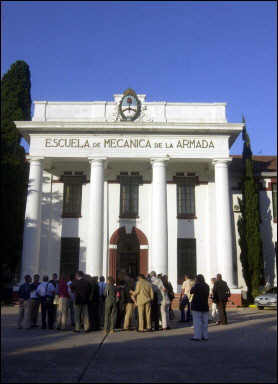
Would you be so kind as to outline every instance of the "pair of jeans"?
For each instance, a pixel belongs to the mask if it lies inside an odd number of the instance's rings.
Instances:
[[[185,322],[185,321],[189,322],[190,320],[190,305],[189,300],[187,295],[184,295],[181,301],[180,305],[181,317],[180,321]],[[185,307],[188,306],[187,314],[187,318],[185,320]]]
[[[207,340],[208,338],[208,322],[209,312],[193,311],[192,312],[193,316],[194,334],[194,338],[199,340],[203,339]]]
[[[53,329],[54,319],[54,307],[53,303],[41,303],[41,309],[42,323],[42,327],[45,328],[46,328],[46,313],[48,317],[48,327],[49,329]]]
[[[188,301],[188,306],[187,313],[186,322],[190,322],[192,321],[191,308],[191,302]]]

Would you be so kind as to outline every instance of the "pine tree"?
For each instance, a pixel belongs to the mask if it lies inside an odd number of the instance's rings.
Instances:
[[[2,226],[1,237],[2,265],[7,264],[13,271],[20,258],[23,234],[26,197],[28,182],[28,164],[25,160],[25,153],[24,148],[19,144],[22,138],[13,121],[27,120],[31,120],[31,87],[29,66],[23,61],[16,61],[2,78],[1,83],[1,198],[1,222]]]
[[[259,293],[259,285],[262,278],[263,267],[262,258],[262,244],[260,230],[259,203],[258,190],[258,185],[254,177],[252,157],[252,153],[249,136],[247,132],[244,118],[243,116],[244,129],[243,127],[242,138],[244,142],[242,159],[243,167],[242,199],[239,199],[239,203],[241,215],[238,221],[239,243],[241,249],[240,258],[242,265],[243,276],[248,289],[247,293],[249,301]]]

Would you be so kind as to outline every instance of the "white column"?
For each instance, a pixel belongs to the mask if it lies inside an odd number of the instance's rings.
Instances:
[[[22,255],[21,272],[21,282],[24,282],[24,276],[29,273],[33,279],[33,275],[39,273],[38,269],[39,265],[41,230],[41,219],[42,197],[43,167],[44,157],[31,158],[28,158],[30,164],[29,177],[25,218]]]
[[[216,239],[217,261],[217,272],[222,275],[223,280],[227,281],[230,288],[235,288],[236,286],[234,282],[234,268],[232,246],[231,210],[230,203],[228,164],[231,160],[230,158],[228,159],[215,159],[213,162],[215,169],[215,184],[216,206]]]
[[[87,251],[86,262],[86,273],[92,276],[101,276],[103,273],[103,236],[104,230],[103,226],[104,218],[104,163],[105,159],[99,159],[95,158],[93,159],[89,159],[91,165],[90,188],[89,216],[88,225]]]
[[[153,175],[152,180],[152,208],[151,215],[152,219],[151,232],[151,258],[150,262],[151,270],[154,270],[157,274],[161,273],[168,274],[168,239],[167,216],[167,182],[166,175],[167,159],[163,158],[158,158],[156,159],[151,159]]]

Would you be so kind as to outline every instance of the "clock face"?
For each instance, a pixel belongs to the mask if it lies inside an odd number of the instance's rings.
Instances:
[[[137,96],[134,91],[130,90],[130,92],[126,91],[121,101],[119,106],[122,117],[126,120],[130,121],[135,119],[138,115],[140,111],[140,102],[137,97]]]

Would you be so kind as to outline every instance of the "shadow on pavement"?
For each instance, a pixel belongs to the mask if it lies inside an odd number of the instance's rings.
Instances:
[[[79,382],[90,383],[136,383],[203,383],[272,383],[276,382],[276,332],[277,320],[276,311],[234,310],[227,310],[229,324],[225,326],[209,325],[209,341],[194,342],[190,340],[194,331],[190,326],[178,323],[179,311],[177,311],[170,331],[161,331],[149,333],[125,332],[120,330],[108,335],[98,332],[74,334],[69,326],[70,331],[42,330],[37,328],[32,330],[16,330],[17,311],[14,309],[2,314],[2,382],[9,383],[52,383],[75,383]]]

